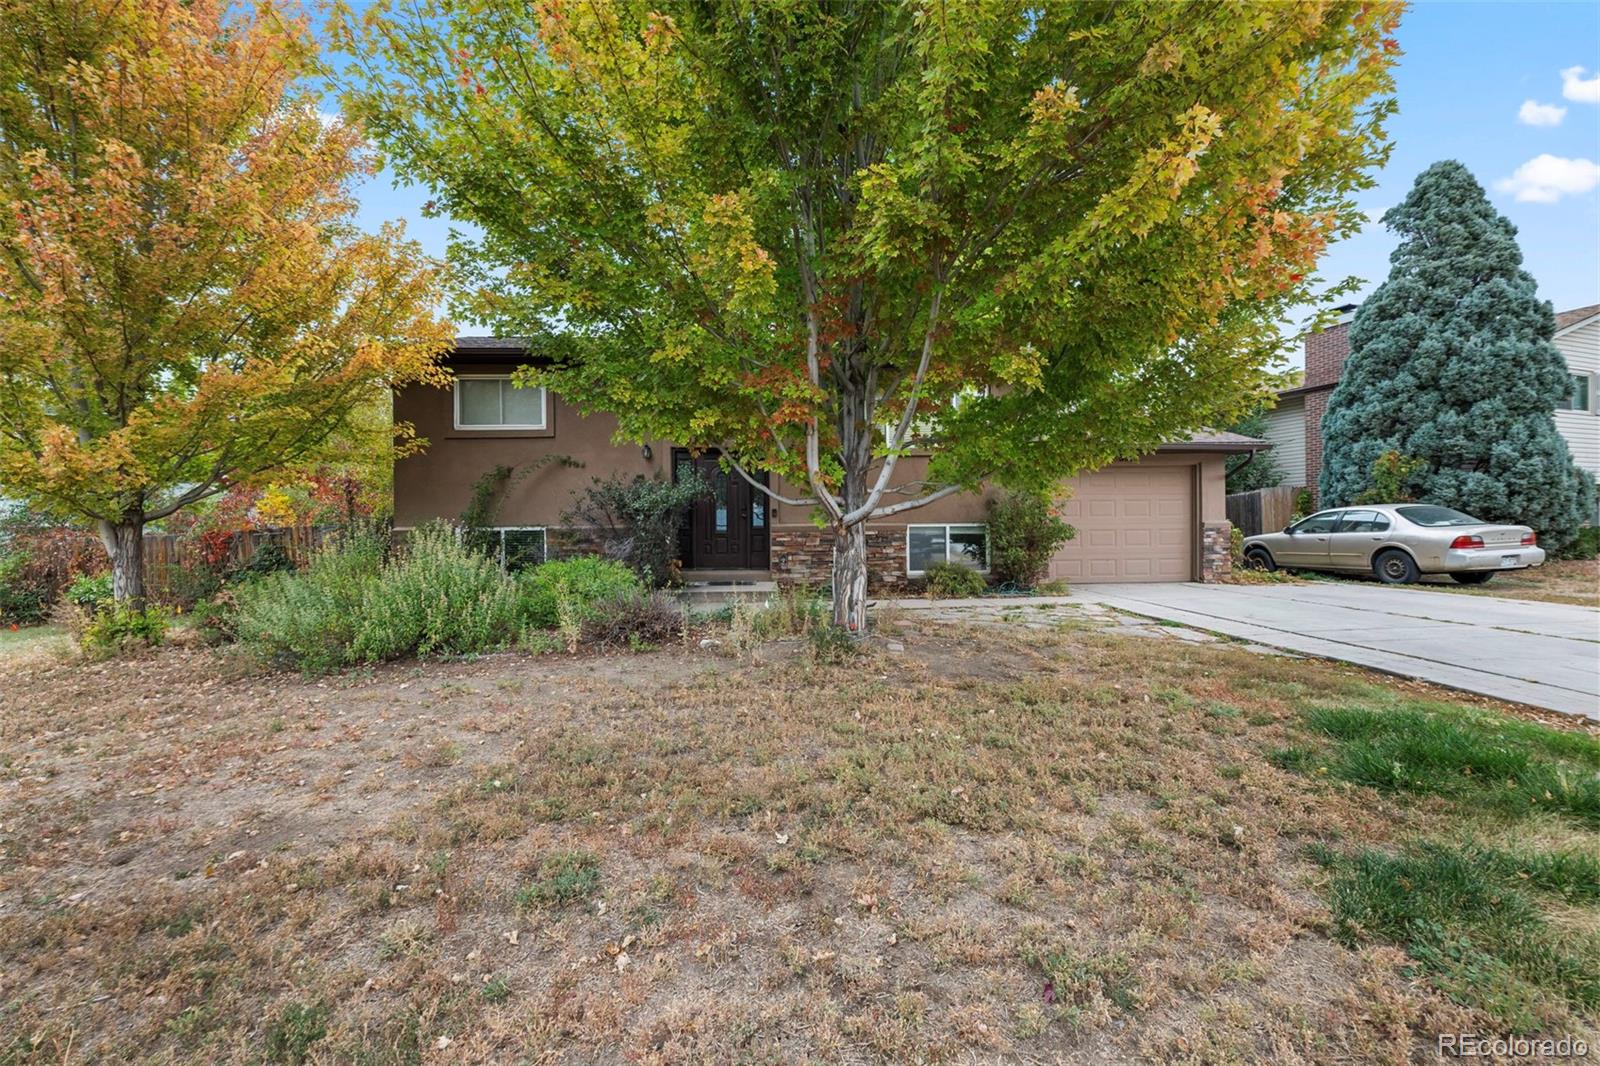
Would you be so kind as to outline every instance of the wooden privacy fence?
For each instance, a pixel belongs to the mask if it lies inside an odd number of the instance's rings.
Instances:
[[[1295,511],[1295,499],[1304,490],[1299,486],[1280,486],[1226,495],[1226,512],[1229,522],[1245,536],[1253,536],[1265,532],[1277,532],[1289,524]]]
[[[329,530],[321,527],[299,526],[268,530],[239,531],[231,535],[225,558],[218,568],[226,570],[245,565],[268,543],[279,543],[296,565],[305,565],[314,549],[322,543]],[[206,563],[194,537],[174,534],[146,534],[144,547],[147,581],[169,567],[193,569]]]

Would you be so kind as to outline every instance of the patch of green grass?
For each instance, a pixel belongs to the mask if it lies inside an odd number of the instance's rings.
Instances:
[[[327,1006],[290,1003],[267,1029],[264,1044],[264,1056],[268,1062],[299,1066],[309,1059],[312,1045],[326,1037],[329,1012]]]
[[[1068,948],[1024,952],[1028,961],[1043,970],[1047,978],[1050,998],[1067,1009],[1085,1004],[1098,995],[1125,1013],[1133,1013],[1138,1007],[1137,986],[1131,974],[1131,965],[1127,956],[1119,951],[1090,957],[1080,954]]]
[[[1428,845],[1398,856],[1370,850],[1348,857],[1325,853],[1320,856],[1335,872],[1329,891],[1336,938],[1350,946],[1373,938],[1401,945],[1435,984],[1457,1001],[1486,1010],[1517,1031],[1528,1032],[1559,1019],[1563,1008],[1588,1013],[1600,1007],[1600,936],[1554,929],[1528,890],[1517,883],[1525,872],[1527,886],[1566,894],[1594,872],[1594,857],[1564,852],[1533,858],[1471,848],[1458,849]],[[1593,886],[1581,890],[1591,900]]]
[[[525,909],[538,905],[559,907],[591,896],[599,889],[601,881],[599,860],[589,852],[572,851],[552,854],[542,861],[537,879],[515,892],[515,903]]]
[[[484,984],[481,990],[481,996],[487,1003],[501,1003],[510,997],[510,987],[505,978],[497,976],[492,978]]]
[[[1600,742],[1586,735],[1447,705],[1402,703],[1396,706],[1319,708],[1306,712],[1306,724],[1332,742],[1334,748],[1321,763],[1333,777],[1387,791],[1407,791],[1448,796],[1470,806],[1493,809],[1521,817],[1540,810],[1563,813],[1591,823],[1600,823]],[[1302,769],[1310,762],[1288,751],[1271,756],[1280,767]]]

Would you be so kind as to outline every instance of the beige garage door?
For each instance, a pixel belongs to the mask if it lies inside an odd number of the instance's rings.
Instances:
[[[1049,576],[1079,583],[1156,581],[1187,581],[1193,578],[1196,531],[1193,517],[1194,475],[1192,467],[1129,466],[1109,468],[1072,479],[1073,492],[1062,507],[1063,517],[1077,529],[1077,536],[1052,557]]]

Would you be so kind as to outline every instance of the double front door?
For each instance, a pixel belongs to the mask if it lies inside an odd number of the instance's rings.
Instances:
[[[694,569],[768,569],[770,554],[768,498],[736,472],[723,471],[715,454],[690,458],[686,454],[679,457],[675,464],[677,471],[694,470],[710,487],[710,491],[695,502],[691,510],[689,525],[689,555],[685,565]]]

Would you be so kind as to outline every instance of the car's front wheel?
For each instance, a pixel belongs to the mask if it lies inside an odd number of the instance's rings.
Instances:
[[[1494,575],[1494,571],[1476,571],[1470,572],[1451,573],[1451,577],[1457,582],[1466,585],[1479,585],[1487,583]]]
[[[1269,551],[1264,548],[1256,546],[1247,550],[1244,555],[1244,561],[1247,568],[1267,572],[1276,572],[1277,566]]]
[[[1416,582],[1420,578],[1420,573],[1414,560],[1405,552],[1397,550],[1390,550],[1381,553],[1374,559],[1373,568],[1376,577],[1382,582],[1392,584],[1407,584]]]

